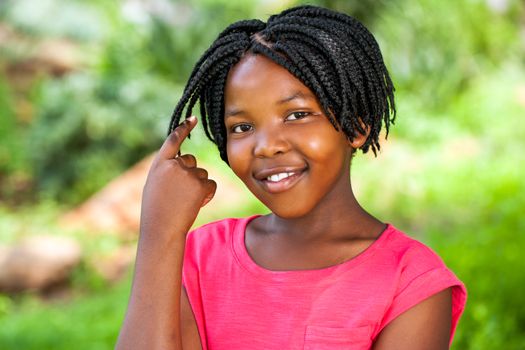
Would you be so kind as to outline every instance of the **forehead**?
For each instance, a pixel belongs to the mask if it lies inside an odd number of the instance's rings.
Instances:
[[[231,69],[226,80],[225,91],[225,105],[246,103],[260,99],[264,99],[269,103],[280,100],[285,96],[298,92],[308,95],[313,95],[311,90],[284,68],[263,55],[247,54]]]

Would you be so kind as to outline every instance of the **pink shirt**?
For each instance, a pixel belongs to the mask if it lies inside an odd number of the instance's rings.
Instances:
[[[451,342],[458,321],[463,311],[466,300],[465,286],[431,249],[389,225],[376,241],[358,256],[337,265],[315,270],[271,271],[257,265],[249,255],[244,242],[245,227],[257,215],[243,219],[227,219],[205,225],[191,232],[187,236],[182,277],[197,324],[203,348],[211,350],[262,349],[292,350],[297,349],[369,349],[381,330],[398,315],[430,296],[452,286],[452,327],[450,337]]]

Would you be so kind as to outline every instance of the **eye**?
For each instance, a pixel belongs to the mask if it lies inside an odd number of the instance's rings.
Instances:
[[[308,112],[294,112],[287,116],[286,120],[295,120],[302,119],[306,117],[311,114]]]
[[[231,130],[233,134],[234,133],[242,133],[250,131],[252,128],[252,126],[248,124],[238,124],[234,126],[233,126]]]

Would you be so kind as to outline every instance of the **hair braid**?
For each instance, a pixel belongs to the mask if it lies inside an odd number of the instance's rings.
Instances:
[[[361,92],[359,95],[361,106],[359,115],[362,120],[367,119],[369,115],[382,115],[384,110],[381,105],[382,99],[378,99],[378,91],[384,91],[383,84],[380,84],[382,78],[382,74],[377,68],[378,64],[373,64],[370,70],[370,65],[365,64],[367,59],[375,59],[373,52],[364,50],[357,50],[355,41],[347,40],[348,36],[345,32],[346,28],[342,27],[340,23],[332,21],[328,23],[322,18],[303,18],[296,16],[283,19],[275,19],[273,23],[282,24],[292,22],[303,27],[312,26],[320,30],[319,37],[325,37],[320,43],[329,43],[336,40],[337,43],[332,50],[337,50],[339,54],[334,53],[335,61],[344,62],[343,66],[349,67],[351,69],[339,70],[338,77],[345,77],[345,71],[350,74],[349,81],[359,86],[356,90]],[[353,135],[352,130],[358,130],[361,134],[365,132],[358,120],[354,118],[350,118],[350,126],[346,128],[347,122],[343,123],[343,129]],[[352,74],[360,71],[364,72],[365,79],[362,79],[360,75]],[[369,45],[358,44],[360,40],[355,40],[360,48],[368,48]],[[345,114],[347,109],[343,106],[339,112]],[[338,91],[347,91],[343,85]],[[376,72],[378,77],[373,77],[372,72]],[[347,85],[345,78],[341,84]],[[355,115],[357,112],[354,107],[352,111]],[[372,100],[367,103],[367,96]],[[341,65],[334,63],[335,68]],[[357,64],[359,69],[353,67]],[[305,37],[301,40],[307,40]],[[354,60],[349,59],[350,56]],[[352,101],[354,105],[356,101]],[[365,28],[361,26],[358,28]],[[339,49],[344,48],[348,50]]]
[[[192,80],[202,64],[209,56],[212,53],[221,46],[227,46],[227,45],[243,39],[248,35],[249,36],[258,31],[264,29],[265,23],[259,20],[253,19],[255,20],[246,20],[233,23],[220,33],[218,37],[209,48],[208,48],[197,62],[189,77],[188,81]]]
[[[228,69],[222,72],[221,72],[214,82],[210,87],[214,91],[221,91],[221,94],[214,94],[210,102],[210,111],[211,115],[223,115],[224,105],[224,89],[228,73]],[[213,118],[213,134],[214,140],[218,148],[220,155],[221,159],[228,163],[226,151],[226,146],[225,127],[223,118]]]
[[[346,91],[350,92],[350,97],[343,95],[341,101],[341,105],[336,107],[334,112],[337,117],[339,123],[341,119],[351,118],[352,119],[359,113],[358,104],[356,100],[356,91],[360,91],[359,86],[362,82],[360,76],[353,74],[356,70],[353,61],[350,62],[350,69],[344,69],[341,63],[343,59],[338,51],[337,45],[333,45],[333,40],[322,33],[317,33],[313,32],[306,27],[292,24],[286,25],[282,24],[277,29],[285,30],[298,34],[285,37],[297,38],[314,46],[317,42],[311,37],[316,34],[320,37],[325,39],[320,42],[319,52],[326,52],[326,56],[330,57],[329,61],[333,63],[327,67],[321,64],[321,67],[331,75],[333,81],[338,82],[340,89],[331,92],[337,96],[341,93],[337,91]],[[359,130],[360,126],[356,119],[351,122],[362,134],[365,130]],[[359,85],[356,89],[351,85]],[[351,76],[347,78],[348,72]],[[356,136],[352,133],[351,137]]]
[[[199,68],[192,80],[189,81],[180,100],[173,113],[169,132],[170,132],[178,125],[183,110],[186,105],[191,106],[187,103],[196,91],[210,79],[212,78],[212,73],[218,69],[217,65],[229,56],[234,55],[241,56],[245,48],[249,43],[248,37],[246,40],[239,42],[235,42],[223,47],[219,47]],[[187,115],[191,113],[191,108],[188,108]]]
[[[384,120],[387,134],[388,135],[389,124],[395,120],[396,112],[393,93],[394,89],[391,79],[385,66],[383,60],[379,47],[375,39],[361,23],[352,17],[333,11],[313,6],[301,6],[284,11],[280,14],[271,16],[268,22],[269,27],[272,21],[277,22],[287,17],[294,17],[294,20],[305,25],[315,26],[322,22],[320,27],[328,31],[335,27],[343,28],[343,32],[353,40],[348,41],[359,45],[359,49],[364,51],[369,57],[372,62],[367,66],[377,72],[379,79],[372,79],[373,84],[382,92],[382,100],[385,103],[380,103],[380,115],[382,115]]]
[[[332,81],[327,73],[319,67],[316,63],[322,60],[320,53],[308,46],[308,44],[297,41],[297,45],[289,45],[285,39],[273,45],[273,48],[277,51],[282,53],[289,57],[289,59],[297,65],[300,70],[304,72],[306,76],[313,77],[308,79],[315,81],[322,95],[324,95],[330,103],[330,105],[341,105],[340,95],[330,93],[336,89],[334,81]],[[312,86],[315,84],[312,84],[311,90],[317,90]]]
[[[269,17],[267,24],[257,19],[238,21],[225,28],[197,62],[191,73],[181,98],[172,115],[169,132],[179,123],[184,110],[187,118],[198,101],[205,135],[217,145],[222,159],[227,162],[226,143],[226,131],[224,123],[224,92],[228,72],[246,53],[261,54],[283,67],[312,90],[329,120],[336,129],[340,127],[350,140],[359,133],[364,134],[366,128],[369,134],[361,149],[365,153],[371,148],[375,155],[380,148],[379,135],[384,123],[387,137],[390,125],[395,119],[394,87],[376,40],[368,30],[356,19],[341,13],[319,7],[307,5],[295,7]]]

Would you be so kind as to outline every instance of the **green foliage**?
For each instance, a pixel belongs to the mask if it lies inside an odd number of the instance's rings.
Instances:
[[[109,23],[105,21],[105,17],[100,8],[89,5],[86,1],[72,1],[44,0],[39,1],[38,6],[34,6],[34,2],[30,0],[4,0],[0,11],[0,16],[4,17],[14,26],[23,31],[32,35],[46,37],[64,37],[84,41],[99,40],[111,30]]]
[[[419,107],[404,96],[400,100],[400,109],[402,117],[378,158],[356,156],[353,167],[353,180],[362,204],[379,217],[390,222],[421,239],[435,249],[448,265],[467,286],[469,296],[465,312],[459,324],[453,349],[525,349],[525,310],[519,290],[525,283],[525,264],[519,252],[525,241],[525,221],[522,216],[525,200],[520,194],[525,192],[521,171],[517,165],[525,162],[523,154],[515,151],[524,147],[524,129],[520,126],[524,108],[516,93],[525,77],[522,71],[507,68],[476,79],[472,87],[455,100],[446,114]]]
[[[174,19],[168,20],[157,13],[150,18],[150,30],[144,47],[152,54],[148,55],[152,72],[170,81],[184,85],[197,59],[210,45],[227,24],[237,20],[254,17],[253,8],[255,1],[206,1],[202,0],[194,2],[175,2],[174,7],[178,14]]]
[[[0,149],[0,174],[14,171],[18,166],[17,162],[22,155],[16,154],[20,152],[18,145],[20,139],[18,136],[19,130],[13,109],[13,105],[11,91],[4,78],[0,76],[0,110],[2,114],[2,121],[0,124],[0,138],[2,141],[2,146]]]
[[[347,12],[363,20],[377,37],[397,88],[398,119],[379,157],[357,155],[352,168],[354,187],[361,203],[377,217],[390,222],[433,247],[465,283],[469,293],[467,307],[458,328],[453,349],[525,349],[525,312],[520,291],[525,282],[521,248],[525,244],[523,212],[525,188],[518,164],[525,164],[522,118],[524,111],[524,47],[519,35],[524,8],[522,1],[445,1],[437,0],[363,1],[314,1]],[[19,31],[37,37],[66,37],[78,44],[83,58],[82,65],[63,77],[39,76],[27,95],[36,113],[31,123],[17,116],[20,93],[12,89],[6,77],[0,75],[0,187],[2,195],[14,193],[20,180],[34,182],[36,197],[50,200],[40,205],[29,202],[16,210],[0,207],[0,243],[10,243],[24,235],[47,233],[63,234],[54,223],[63,206],[83,200],[129,166],[159,146],[165,135],[168,119],[195,60],[228,22],[271,12],[258,1],[225,0],[171,1],[166,12],[144,7],[125,12],[117,2],[46,0],[33,12],[29,10],[29,0],[0,2],[0,17]],[[66,302],[44,303],[31,294],[17,299],[0,294],[0,349],[112,349],[125,310],[130,279],[111,287],[84,261],[71,279],[73,294]],[[197,152],[198,158],[232,176],[200,129],[183,146],[184,152]],[[88,257],[105,253],[126,242],[110,238],[89,239],[80,231],[74,235],[80,239]],[[237,213],[223,213],[229,216],[240,216],[263,209],[255,202]],[[54,21],[42,21],[51,10],[69,14]],[[291,5],[303,1],[287,1]]]
[[[56,350],[83,349],[87,350],[112,349],[116,341],[117,335],[124,316],[124,312],[128,297],[129,285],[127,281],[116,286],[92,294],[88,297],[84,296],[74,296],[74,303],[61,301],[49,304],[32,297],[25,297],[15,307],[7,296],[0,296],[0,345],[2,349],[11,350],[23,349],[30,350]],[[2,305],[11,305],[7,308],[14,310],[8,315],[2,314]]]
[[[518,1],[499,2],[507,8],[499,10],[490,7],[488,2],[479,0],[465,1],[452,1],[424,0],[416,2],[405,0],[388,2],[381,14],[381,19],[372,28],[377,37],[397,88],[417,95],[423,107],[446,111],[450,102],[472,84],[472,80],[505,62],[512,61],[523,55],[524,49],[520,39],[519,22],[524,10],[523,3]]]
[[[143,23],[134,18],[140,10],[145,11],[149,8],[135,9],[135,15],[126,14],[123,9],[100,1],[90,5],[83,2],[70,2],[63,10],[72,15],[66,19],[44,23],[41,18],[57,9],[61,3],[56,0],[46,0],[38,10],[28,11],[29,1],[11,2],[5,15],[12,25],[30,35],[61,36],[87,43],[82,51],[89,66],[87,70],[80,70],[59,78],[42,78],[34,87],[34,93],[31,99],[36,115],[28,130],[22,130],[11,122],[14,115],[8,112],[9,96],[7,92],[2,93],[1,106],[5,105],[10,137],[5,139],[6,151],[0,152],[0,159],[6,159],[2,168],[12,178],[17,162],[25,166],[35,186],[36,198],[48,198],[71,204],[79,203],[144,156],[158,148],[165,136],[170,114],[182,89],[181,85],[187,77],[196,59],[227,22],[250,16],[253,9],[251,2],[226,2],[222,4],[211,2],[200,8],[185,2],[176,2],[170,5],[174,12],[171,18],[164,13],[150,9],[151,13],[140,13]],[[97,41],[104,45],[100,48],[88,42]],[[99,28],[100,33],[93,33],[94,28]],[[27,11],[29,16],[20,16]],[[112,24],[111,32],[106,29]]]
[[[103,78],[96,80],[79,72],[60,80],[47,81],[41,84],[39,103],[39,114],[32,126],[27,147],[30,154],[35,173],[35,178],[42,195],[68,202],[76,203],[84,199],[114,177],[149,153],[158,148],[165,134],[165,116],[168,112],[177,89],[173,86],[143,74],[132,79],[123,79],[119,82]]]
[[[523,331],[525,323],[525,310],[520,293],[516,293],[525,284],[525,278],[522,273],[524,266],[519,247],[525,245],[525,236],[516,233],[516,218],[515,213],[508,213],[507,221],[498,223],[486,222],[484,226],[475,227],[471,226],[453,227],[454,237],[445,237],[444,228],[434,229],[431,240],[437,251],[465,283],[468,290],[467,308],[459,324],[459,330],[454,342],[456,349],[525,349],[525,335]],[[498,213],[506,216],[507,213]]]
[[[369,28],[373,27],[376,21],[379,21],[384,13],[386,6],[397,0],[322,0],[316,0],[314,1],[297,1],[298,3],[311,4],[330,8],[350,15],[358,19]]]

